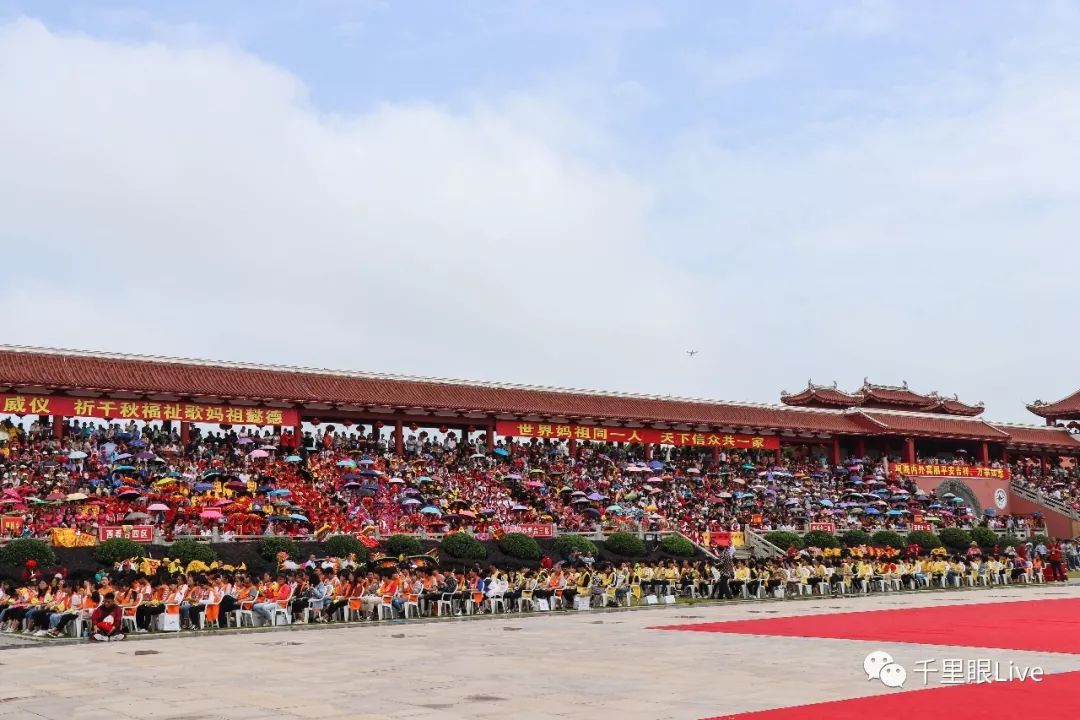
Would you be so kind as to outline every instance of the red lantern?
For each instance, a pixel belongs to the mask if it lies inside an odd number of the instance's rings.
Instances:
[[[412,423],[408,426],[410,430],[415,432],[418,428],[418,426],[416,423]]]
[[[447,426],[444,425],[439,427],[439,432],[445,434],[447,433],[449,429]]]
[[[228,430],[232,428],[231,424],[225,423],[223,423],[219,425],[220,429],[224,430]]]
[[[346,419],[342,421],[343,428],[344,427],[348,428],[352,426],[352,421],[348,419]]]
[[[384,426],[384,422],[380,420],[375,423],[375,427],[381,430]]]
[[[310,420],[310,424],[314,426],[316,426],[320,425],[320,421],[318,418],[314,418]]]

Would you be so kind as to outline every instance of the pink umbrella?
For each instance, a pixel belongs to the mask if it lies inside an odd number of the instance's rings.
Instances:
[[[253,458],[265,458],[269,457],[269,453],[265,450],[262,449],[258,449],[251,452],[248,457]]]
[[[210,510],[205,510],[200,513],[200,517],[204,519],[219,519],[223,516],[219,510],[212,509]]]
[[[162,503],[154,503],[149,505],[147,509],[154,512],[167,512],[170,508],[166,505]]]

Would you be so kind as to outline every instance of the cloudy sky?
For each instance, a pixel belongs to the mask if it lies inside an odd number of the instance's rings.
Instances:
[[[856,388],[864,378],[987,402],[989,418],[1039,422],[1022,405],[1035,399],[1054,400],[1077,389],[1076,272],[1080,241],[1080,2],[631,2],[398,2],[327,0],[124,2],[0,1],[0,342],[303,365],[768,402],[812,379]]]

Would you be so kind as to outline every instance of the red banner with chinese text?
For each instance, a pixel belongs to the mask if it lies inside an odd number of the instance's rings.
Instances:
[[[834,523],[828,522],[813,522],[808,525],[808,531],[823,531],[831,533],[835,533],[836,528]]]
[[[950,465],[911,463],[896,463],[891,465],[891,469],[898,474],[906,476],[925,477],[949,477],[978,479],[986,478],[1010,479],[1010,472],[1008,468],[996,468],[980,466]]]
[[[710,533],[708,546],[717,547],[745,547],[745,533],[739,532],[718,531]]]
[[[505,532],[510,533],[520,533],[535,538],[550,538],[554,537],[554,524],[535,523],[529,524],[510,525],[505,528]]]
[[[549,438],[559,440],[643,443],[680,446],[707,447],[716,447],[724,449],[752,449],[775,450],[780,448],[779,436],[759,436],[725,433],[707,433],[606,426],[596,426],[505,421],[496,421],[496,434],[507,437]]]
[[[911,525],[911,531],[924,531],[931,532],[934,530],[934,526],[930,523],[914,522]]]
[[[23,518],[20,516],[0,516],[0,534],[17,534],[21,531],[23,523]]]
[[[152,542],[153,536],[153,527],[146,525],[139,525],[137,526],[105,526],[99,527],[98,537],[99,541],[104,542],[110,539],[119,538],[128,539],[136,542],[147,543]]]
[[[67,417],[83,417],[106,418],[117,420],[162,420],[241,425],[280,425],[295,426],[299,420],[299,412],[293,409],[264,408],[201,404],[188,402],[168,402],[81,398],[62,396],[0,394],[0,414],[33,415],[51,415]]]

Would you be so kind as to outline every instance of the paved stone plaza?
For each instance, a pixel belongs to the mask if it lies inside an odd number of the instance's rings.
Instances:
[[[1080,586],[1015,588],[811,600],[679,606],[614,612],[571,613],[257,632],[140,638],[111,645],[9,641],[0,652],[0,718],[65,720],[170,718],[176,720],[318,718],[322,720],[401,718],[421,719],[542,718],[550,717],[693,720],[733,713],[920,689],[922,680],[909,674],[905,690],[895,690],[867,680],[862,664],[869,651],[882,649],[910,669],[921,658],[987,659],[1041,666],[1047,674],[1080,669],[1080,655],[804,638],[654,630],[655,626],[868,610],[1041,599],[1080,598]]]

